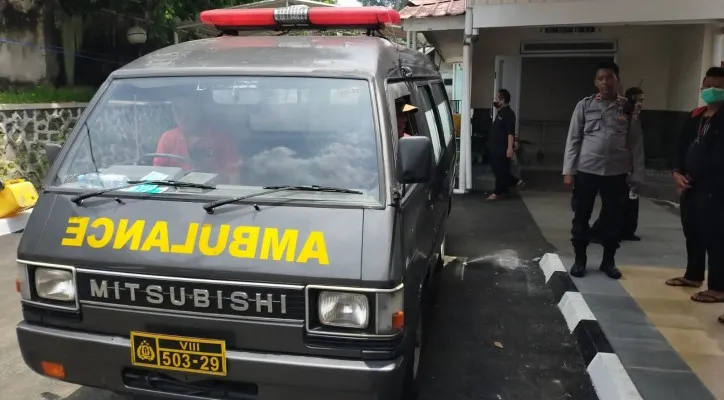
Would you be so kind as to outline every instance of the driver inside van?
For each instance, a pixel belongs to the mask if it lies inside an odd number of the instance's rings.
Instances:
[[[182,168],[186,171],[194,170],[194,171],[219,174],[226,183],[239,183],[239,168],[241,164],[241,158],[238,152],[236,143],[233,138],[225,131],[211,127],[208,122],[208,117],[203,110],[202,101],[196,101],[191,96],[176,98],[171,101],[173,114],[177,127],[163,133],[158,142],[156,152],[178,156],[182,158],[162,157],[155,157],[153,162],[154,166],[169,166]]]
[[[418,108],[409,104],[401,102],[397,102],[395,105],[396,109],[397,129],[399,139],[403,137],[411,136],[411,134],[407,133],[407,129],[409,120],[412,116],[418,109]]]

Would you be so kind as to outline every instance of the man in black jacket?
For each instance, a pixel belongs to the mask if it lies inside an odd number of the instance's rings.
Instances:
[[[703,82],[701,94],[703,100],[707,105],[693,111],[682,132],[673,160],[672,175],[680,195],[680,210],[683,229],[686,240],[687,256],[686,272],[683,277],[669,279],[666,284],[672,286],[701,287],[705,278],[706,260],[708,255],[708,289],[694,294],[691,298],[695,302],[714,303],[724,302],[724,110],[724,68],[712,67],[707,72]]]
[[[488,144],[490,154],[492,171],[495,177],[495,187],[493,193],[486,199],[492,201],[497,200],[508,192],[511,187],[517,186],[523,181],[518,177],[511,176],[511,162],[514,156],[515,141],[516,135],[516,117],[515,113],[510,106],[511,95],[509,91],[505,89],[500,89],[496,95],[494,102],[494,106],[497,110],[490,133]]]

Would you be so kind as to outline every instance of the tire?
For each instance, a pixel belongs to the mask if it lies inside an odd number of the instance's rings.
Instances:
[[[419,374],[421,362],[424,354],[425,344],[425,321],[424,317],[426,309],[424,306],[424,298],[421,306],[421,310],[417,325],[414,334],[415,339],[412,348],[409,352],[409,359],[413,362],[408,362],[406,366],[404,380],[403,392],[401,400],[417,400],[420,392],[420,378]]]

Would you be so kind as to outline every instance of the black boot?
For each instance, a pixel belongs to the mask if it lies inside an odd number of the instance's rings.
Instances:
[[[620,279],[622,275],[620,271],[616,266],[615,261],[615,248],[608,247],[604,248],[603,257],[600,267],[600,270],[606,274],[609,278],[616,279]]]
[[[573,265],[570,270],[570,275],[574,277],[582,277],[585,275],[586,271],[587,260],[586,249],[585,247],[581,248],[575,248],[575,260]]]

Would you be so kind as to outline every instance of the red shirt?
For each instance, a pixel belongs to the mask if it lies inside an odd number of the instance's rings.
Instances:
[[[194,144],[191,152],[200,156],[190,157],[186,139],[181,129],[177,127],[165,132],[158,141],[156,152],[171,154],[194,159],[194,165],[176,159],[161,157],[154,158],[153,165],[158,166],[166,166],[179,167],[189,171],[195,167],[201,171],[233,173],[238,172],[238,163],[240,159],[235,142],[232,137],[227,134],[218,132],[208,132]]]

